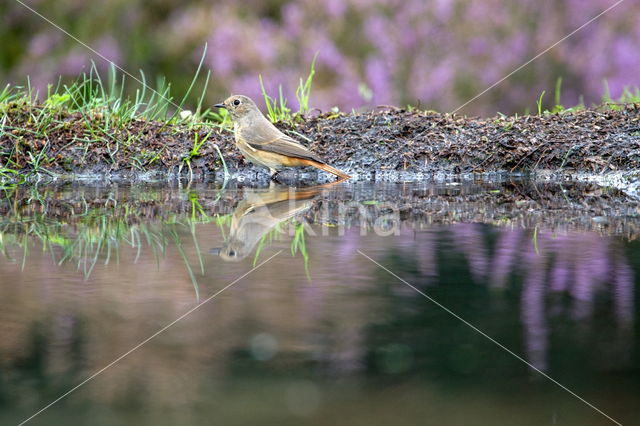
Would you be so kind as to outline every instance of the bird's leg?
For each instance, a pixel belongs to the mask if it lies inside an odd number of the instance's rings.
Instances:
[[[280,172],[281,171],[271,168],[270,167],[270,172],[271,174],[270,179],[275,182],[278,183],[280,183],[277,177]]]

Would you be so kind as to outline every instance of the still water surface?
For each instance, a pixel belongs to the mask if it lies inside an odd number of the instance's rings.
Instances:
[[[525,181],[400,184],[345,184],[297,189],[202,186],[72,186],[25,188],[7,191],[0,205],[0,424],[18,424],[190,310],[197,309],[34,418],[27,424],[58,425],[287,425],[310,424],[386,425],[390,424],[531,425],[550,424],[597,425],[614,423],[539,373],[538,368],[622,424],[639,424],[640,362],[637,325],[640,261],[638,204],[615,192],[580,184],[536,184]],[[529,366],[450,313],[456,314],[525,360]],[[416,288],[411,288],[372,261],[376,261]]]

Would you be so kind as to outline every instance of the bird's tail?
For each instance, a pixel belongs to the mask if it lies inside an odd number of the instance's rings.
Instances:
[[[322,163],[314,161],[309,161],[310,165],[317,168],[332,174],[340,178],[341,179],[349,179],[351,176],[327,164]]]

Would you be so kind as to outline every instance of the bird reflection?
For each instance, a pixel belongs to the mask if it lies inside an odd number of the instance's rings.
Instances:
[[[253,252],[257,244],[265,235],[279,224],[303,213],[311,207],[315,198],[326,185],[322,185],[299,189],[275,185],[271,185],[268,190],[260,189],[245,189],[244,198],[233,211],[229,235],[225,240],[221,248],[211,250],[212,254],[217,254],[226,261],[238,261],[243,259]]]

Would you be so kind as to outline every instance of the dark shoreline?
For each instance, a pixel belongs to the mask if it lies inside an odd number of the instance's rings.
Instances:
[[[331,164],[353,175],[356,179],[389,181],[418,180],[444,175],[542,174],[569,177],[579,175],[599,176],[622,175],[630,182],[640,179],[640,103],[535,116],[480,118],[469,118],[456,115],[388,108],[361,114],[324,114],[299,120],[294,123],[278,123],[278,127],[299,140]],[[231,176],[245,180],[268,181],[266,171],[247,163],[235,147],[231,132],[202,125],[197,131],[184,126],[137,119],[88,143],[87,133],[104,127],[101,116],[89,117],[59,112],[55,121],[65,123],[43,131],[46,137],[41,137],[42,129],[32,129],[30,115],[39,112],[39,106],[16,106],[7,110],[0,140],[0,164],[34,180],[83,180],[107,179],[117,181],[153,181],[182,178],[207,181],[224,179],[223,164],[214,146],[219,147]],[[310,180],[324,182],[331,180],[331,176],[313,171],[284,172],[283,181]],[[204,137],[215,129],[198,154],[185,161],[193,146],[194,134]]]

